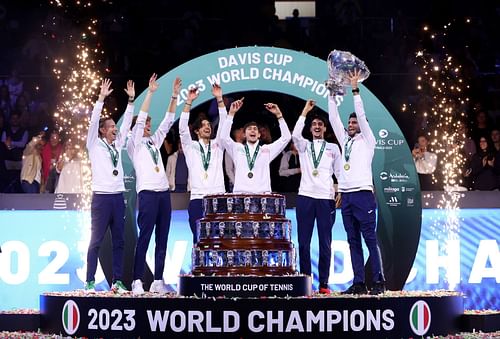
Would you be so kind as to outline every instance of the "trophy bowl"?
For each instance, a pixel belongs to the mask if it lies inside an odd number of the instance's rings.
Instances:
[[[329,78],[325,83],[326,87],[330,90],[331,95],[345,95],[344,86],[350,86],[349,73],[354,73],[354,70],[359,70],[360,74],[359,83],[369,78],[370,72],[364,62],[348,51],[332,50],[328,56],[327,61]]]

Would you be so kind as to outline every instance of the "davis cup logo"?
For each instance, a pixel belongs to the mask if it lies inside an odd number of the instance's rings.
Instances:
[[[386,138],[388,135],[389,134],[387,130],[386,129],[382,129],[380,130],[379,131],[379,137],[384,138]]]
[[[68,335],[73,335],[78,329],[80,321],[80,312],[78,307],[76,303],[72,300],[68,300],[63,306],[62,315],[62,322],[64,329]]]
[[[431,322],[431,313],[430,308],[425,301],[420,300],[415,303],[410,310],[409,319],[410,324],[411,328],[415,334],[421,336],[425,334],[429,330]]]

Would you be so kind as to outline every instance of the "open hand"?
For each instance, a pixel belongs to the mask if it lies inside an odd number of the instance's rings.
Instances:
[[[133,81],[132,80],[128,80],[127,83],[127,88],[124,89],[124,90],[130,98],[135,98],[135,86]]]

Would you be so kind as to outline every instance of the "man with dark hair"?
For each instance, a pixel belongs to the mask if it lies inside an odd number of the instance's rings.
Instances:
[[[329,119],[337,139],[340,143],[342,150],[342,165],[338,181],[338,189],[342,197],[341,207],[344,226],[346,231],[350,250],[354,278],[352,286],[342,293],[349,294],[367,294],[361,237],[362,235],[368,248],[372,264],[373,282],[370,293],[375,295],[385,292],[385,280],[383,272],[382,262],[376,234],[376,203],[373,191],[372,168],[372,161],[376,144],[376,140],[367,120],[359,92],[358,83],[360,72],[356,71],[350,74],[350,79],[354,101],[355,113],[350,114],[347,132],[341,121],[335,99],[332,95],[328,97]]]
[[[215,138],[211,140],[212,128],[210,121],[204,116],[198,117],[193,124],[193,131],[196,136],[196,140],[192,140],[188,124],[192,103],[198,96],[197,88],[192,89],[188,92],[188,96],[179,122],[179,132],[188,170],[190,189],[190,201],[188,209],[190,227],[193,235],[193,244],[197,243],[196,221],[203,216],[202,199],[206,194],[225,193],[223,169],[223,164],[224,150],[222,146],[220,134],[221,130],[220,126],[226,119],[227,113],[223,98],[222,89],[217,83],[212,84],[212,93],[218,103],[219,117],[219,127]]]
[[[258,193],[271,192],[270,167],[271,162],[286,146],[291,138],[290,132],[281,112],[277,104],[271,103],[264,104],[266,109],[276,116],[278,120],[281,133],[280,138],[271,144],[260,146],[260,136],[259,127],[256,122],[250,122],[244,125],[245,140],[244,144],[233,141],[230,135],[234,115],[243,106],[243,98],[232,103],[227,117],[223,125],[223,129],[221,135],[226,150],[234,161],[235,167],[235,182],[233,191],[236,193]]]
[[[307,100],[301,115],[298,119],[292,134],[293,140],[299,153],[302,174],[296,204],[297,227],[299,246],[300,272],[311,276],[310,244],[315,221],[318,229],[319,251],[319,262],[318,266],[319,280],[319,292],[326,295],[331,292],[328,286],[329,275],[330,271],[332,230],[335,219],[336,208],[335,203],[335,191],[333,183],[332,173],[339,177],[341,157],[339,148],[336,144],[328,143],[324,139],[326,128],[326,119],[318,115],[312,116],[310,130],[312,137],[312,142],[306,139],[301,135],[305,125],[306,116],[315,106],[314,100]]]
[[[87,255],[87,270],[85,292],[95,292],[95,275],[97,267],[99,250],[108,227],[111,229],[113,261],[113,277],[112,290],[116,293],[123,293],[127,290],[122,282],[123,264],[125,207],[123,192],[124,188],[122,161],[119,153],[125,145],[126,138],[132,119],[135,94],[134,83],[129,80],[125,91],[129,97],[128,103],[120,130],[117,130],[115,122],[109,117],[99,118],[104,104],[104,100],[112,91],[110,79],[104,79],[102,83],[98,100],[95,105],[91,116],[86,145],[91,163],[92,176],[91,229],[91,237]]]
[[[135,125],[132,131],[132,136],[127,146],[127,150],[135,169],[136,175],[136,189],[138,196],[138,211],[137,222],[139,229],[139,234],[135,251],[132,293],[136,295],[144,294],[142,279],[145,271],[146,254],[153,231],[155,231],[155,248],[154,279],[148,291],[162,294],[167,293],[167,288],[163,280],[163,275],[171,217],[171,203],[168,180],[164,170],[162,158],[159,150],[167,134],[173,123],[177,101],[181,86],[181,82],[179,78],[174,79],[172,94],[167,112],[155,133],[151,133],[151,120],[148,115],[152,97],[160,85],[156,82],[157,75],[153,74],[150,79],[147,92]]]

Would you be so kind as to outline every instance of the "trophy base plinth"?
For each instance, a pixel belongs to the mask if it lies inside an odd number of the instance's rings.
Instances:
[[[312,281],[310,276],[300,275],[270,276],[249,276],[244,275],[240,276],[181,276],[179,280],[178,291],[179,296],[216,297],[254,297],[299,297],[312,295]]]

